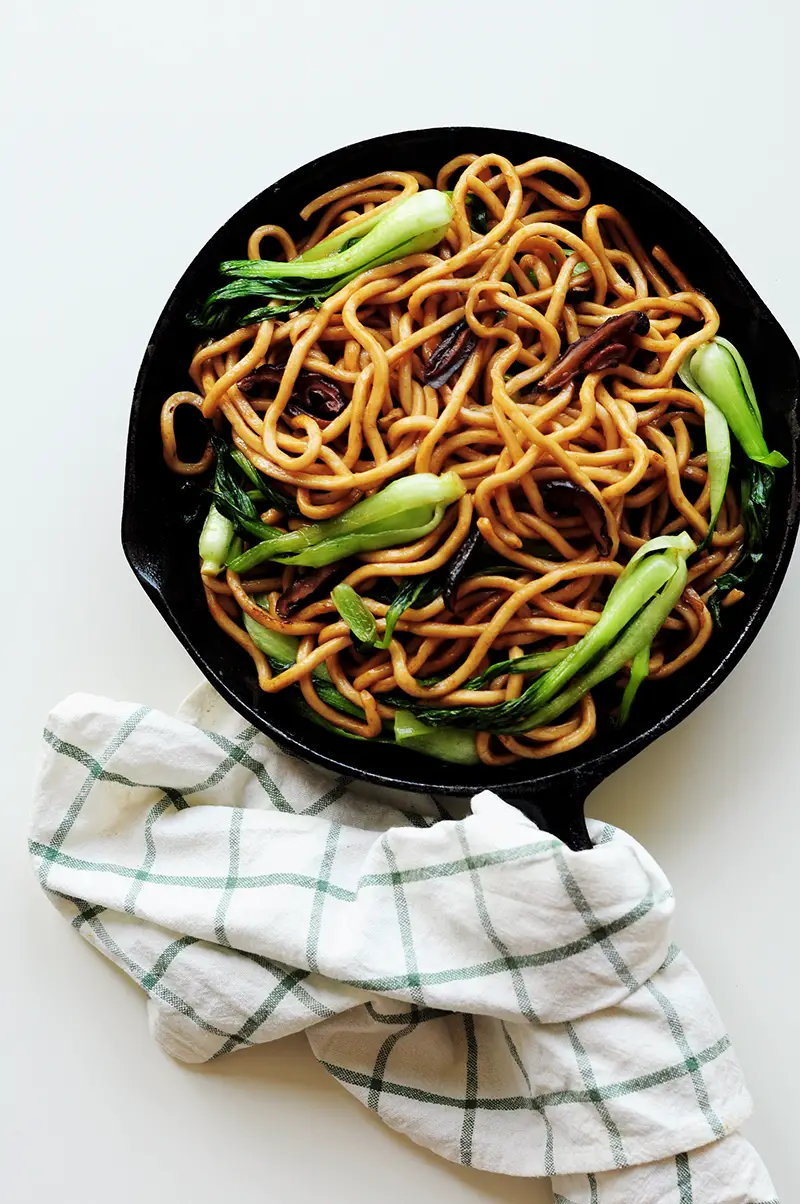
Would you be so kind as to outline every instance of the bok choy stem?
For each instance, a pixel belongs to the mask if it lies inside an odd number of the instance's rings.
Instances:
[[[232,522],[221,513],[212,502],[199,539],[199,553],[202,558],[201,573],[216,576],[225,565],[228,552],[234,537],[234,527]]]
[[[693,375],[690,362],[694,358],[690,355],[679,369],[679,376],[687,388],[698,396],[703,403],[707,458],[707,467],[710,495],[709,529],[701,548],[709,543],[714,531],[726,490],[731,465],[731,450],[729,426],[725,415],[700,386]]]
[[[454,728],[440,729],[430,727],[406,709],[395,712],[394,727],[395,742],[399,745],[446,762],[464,765],[476,765],[481,762],[476,750],[474,732]]]

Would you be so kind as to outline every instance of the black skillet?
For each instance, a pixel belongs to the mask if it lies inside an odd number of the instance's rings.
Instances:
[[[493,788],[574,848],[589,847],[582,809],[587,795],[599,782],[692,712],[723,681],[753,641],[774,600],[790,560],[800,517],[797,404],[800,393],[800,360],[783,330],[719,243],[684,207],[633,171],[589,151],[528,133],[472,127],[447,127],[386,135],[334,151],[296,170],[246,204],[207,243],[178,282],[150,338],[135,387],[130,423],[122,530],[124,552],[139,581],[203,673],[227,701],[249,721],[295,753],[339,773],[415,792],[466,795],[483,788]],[[720,310],[722,330],[744,354],[756,386],[769,443],[785,453],[792,464],[776,474],[771,530],[762,564],[747,588],[746,599],[725,614],[725,622],[698,658],[676,676],[641,689],[630,724],[620,733],[608,721],[600,698],[598,733],[593,740],[552,761],[523,761],[502,769],[454,767],[387,744],[373,745],[337,737],[303,719],[281,698],[260,694],[250,658],[219,630],[209,617],[198,579],[195,528],[186,529],[191,490],[165,468],[160,448],[159,409],[168,394],[191,385],[186,370],[197,338],[184,319],[189,308],[216,285],[219,261],[242,256],[249,233],[263,222],[276,222],[299,234],[302,228],[297,212],[311,198],[340,183],[386,169],[418,169],[434,176],[441,165],[460,152],[499,152],[517,164],[542,153],[566,161],[588,178],[594,199],[616,206],[631,220],[645,246],[663,245]]]

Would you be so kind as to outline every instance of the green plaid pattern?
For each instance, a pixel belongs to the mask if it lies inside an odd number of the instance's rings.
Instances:
[[[662,1162],[604,1174],[561,1177],[554,1182],[554,1204],[685,1204],[779,1204],[768,1175],[748,1142],[738,1134],[732,1134],[721,1141]]]
[[[761,1163],[735,1132],[751,1106],[728,1038],[695,970],[669,940],[674,898],[661,869],[628,836],[605,825],[593,824],[594,850],[576,855],[490,793],[473,800],[472,814],[447,820],[439,802],[347,782],[293,759],[235,716],[207,686],[198,689],[179,718],[83,695],[62,702],[48,722],[30,844],[36,871],[50,899],[80,934],[133,978],[147,994],[151,1031],[169,1053],[186,1061],[202,1061],[304,1029],[317,1058],[338,1081],[393,1127],[460,1163],[517,1175],[554,1176],[555,1197],[573,1204],[670,1197],[613,1194],[644,1162],[675,1187],[675,1204],[702,1204],[696,1160],[744,1150],[757,1170]],[[764,1204],[775,1196],[767,1179],[752,1201]]]

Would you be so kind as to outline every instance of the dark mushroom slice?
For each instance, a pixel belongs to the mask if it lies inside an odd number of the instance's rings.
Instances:
[[[583,518],[603,556],[608,555],[611,545],[605,526],[605,515],[601,506],[589,492],[571,480],[549,480],[542,483],[540,490],[546,509],[551,513],[560,517],[577,513]]]
[[[626,344],[621,343],[613,343],[601,348],[595,352],[584,362],[583,369],[586,373],[615,367],[622,363],[629,349]]]
[[[441,593],[446,605],[450,610],[454,609],[456,592],[474,552],[482,537],[476,525],[473,525],[462,543],[443,568],[442,573]]]
[[[465,319],[461,319],[445,333],[425,366],[423,383],[433,388],[438,388],[449,380],[452,375],[462,367],[477,346],[477,338],[468,325]]]
[[[348,399],[336,383],[319,373],[302,369],[298,376],[285,410],[289,415],[307,414],[321,421],[330,421],[344,411],[349,403]],[[264,386],[280,384],[286,365],[264,365],[242,379],[237,385],[247,398],[262,398],[266,396]]]
[[[276,613],[280,619],[286,620],[316,595],[321,592],[323,587],[330,582],[333,577],[342,575],[342,561],[315,570],[301,577],[297,577],[289,588],[282,593],[276,604]]]
[[[539,390],[548,391],[560,388],[580,373],[599,370],[618,365],[630,349],[633,335],[644,335],[650,330],[650,323],[646,314],[641,311],[628,311],[622,314],[609,318],[593,331],[579,339],[568,347],[538,384]],[[610,362],[599,353],[614,349]]]

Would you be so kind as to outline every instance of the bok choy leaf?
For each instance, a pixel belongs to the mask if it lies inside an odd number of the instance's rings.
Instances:
[[[370,645],[374,644],[377,636],[377,629],[374,617],[361,598],[348,583],[340,583],[331,590],[331,598],[340,616],[345,622],[356,639],[361,643]]]
[[[707,604],[716,623],[721,626],[721,607],[726,595],[735,589],[742,588],[750,578],[763,558],[763,546],[769,530],[770,508],[770,498],[774,480],[774,470],[751,462],[749,475],[743,479],[741,485],[742,519],[745,530],[745,549],[732,569],[716,579],[714,591]]]

